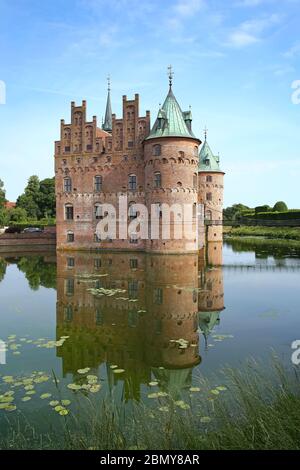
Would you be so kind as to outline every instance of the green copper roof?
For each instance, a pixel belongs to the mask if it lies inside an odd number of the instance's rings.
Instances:
[[[199,154],[199,158],[198,171],[205,172],[221,172],[221,170],[219,164],[219,156],[214,156],[210,148],[206,139],[205,140],[202,146]]]
[[[192,117],[190,111],[184,112],[183,113],[173,93],[171,86],[170,87],[169,92],[162,107],[160,109],[156,120],[150,134],[147,138],[148,139],[160,137],[167,137],[171,136],[182,137],[195,138],[195,137],[191,130],[191,123]]]
[[[102,124],[102,129],[108,132],[111,132],[112,130],[112,112],[111,103],[110,92],[110,88],[108,88],[107,102],[106,107],[105,118],[103,126]]]

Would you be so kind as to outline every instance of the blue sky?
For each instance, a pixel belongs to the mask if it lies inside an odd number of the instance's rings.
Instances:
[[[89,117],[96,114],[100,123],[104,111],[106,95],[106,75],[111,74],[113,111],[120,116],[122,95],[132,96],[140,92],[141,113],[150,108],[153,124],[159,104],[164,100],[168,87],[167,66],[172,63],[174,71],[174,92],[183,109],[192,106],[194,133],[202,139],[204,126],[208,126],[208,139],[213,151],[221,156],[222,167],[226,172],[225,205],[241,202],[252,206],[264,203],[274,204],[278,200],[285,200],[290,207],[300,207],[300,106],[292,103],[292,83],[300,78],[300,0],[155,0],[151,1],[135,0],[0,0],[0,79],[6,83],[7,96],[5,105],[0,105],[0,178],[4,180],[8,198],[13,201],[22,191],[30,174],[37,174],[42,178],[53,175],[53,141],[59,139],[59,123],[61,118],[70,119],[70,100],[87,100]]]

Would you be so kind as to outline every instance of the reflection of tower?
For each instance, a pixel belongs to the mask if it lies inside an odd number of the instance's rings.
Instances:
[[[224,307],[224,295],[223,274],[221,265],[222,263],[222,250],[219,249],[220,243],[208,243],[206,250],[207,258],[202,264],[199,270],[199,315],[198,313],[199,326],[205,338],[206,346],[208,337],[215,326],[219,324],[220,320],[220,314]]]
[[[197,320],[198,297],[197,288],[198,266],[197,255],[167,256],[154,256],[147,257],[147,274],[146,307],[149,314],[146,319],[146,361],[154,370],[155,377],[163,382],[165,387],[181,389],[186,383],[191,381],[191,375],[192,367],[200,363],[197,331],[198,327]]]
[[[62,358],[63,374],[72,373],[76,378],[78,369],[88,367],[95,369],[106,363],[108,372],[107,377],[110,384],[124,381],[124,398],[139,398],[141,385],[150,382],[153,368],[166,368],[154,370],[162,376],[158,381],[182,383],[182,378],[190,380],[192,367],[199,363],[197,324],[197,282],[198,270],[197,255],[165,256],[150,256],[140,253],[129,253],[115,254],[111,253],[91,254],[76,252],[68,253],[58,252],[57,259],[58,278],[57,283],[57,337],[66,336],[70,337],[56,353]],[[109,365],[115,365],[126,371],[118,376],[113,373]],[[180,348],[180,345],[169,340],[187,340],[187,347]]]

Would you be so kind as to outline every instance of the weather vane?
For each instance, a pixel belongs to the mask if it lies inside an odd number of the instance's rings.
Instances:
[[[206,125],[204,130],[205,142],[207,140],[207,136],[208,130]]]
[[[169,65],[168,68],[169,85],[171,87],[172,87],[172,83],[174,74],[172,67],[172,65]]]

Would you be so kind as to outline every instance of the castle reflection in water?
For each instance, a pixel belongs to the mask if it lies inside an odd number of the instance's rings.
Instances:
[[[202,362],[199,352],[199,340],[206,341],[213,328],[220,320],[220,313],[224,308],[224,298],[222,268],[222,243],[210,243],[205,251],[197,255],[166,255],[162,256],[140,253],[111,253],[57,252],[57,338],[64,336],[71,337],[57,350],[57,354],[62,360],[63,376],[71,372],[76,378],[78,369],[89,367],[94,371],[101,365],[106,368],[108,381],[110,385],[120,380],[124,382],[124,399],[134,398],[139,399],[142,384],[148,384],[154,377],[159,380],[160,388],[175,392],[191,386],[193,368]],[[115,365],[126,371],[119,376],[113,373],[110,365]],[[100,289],[107,289],[103,296]],[[178,344],[179,339],[186,340]]]

